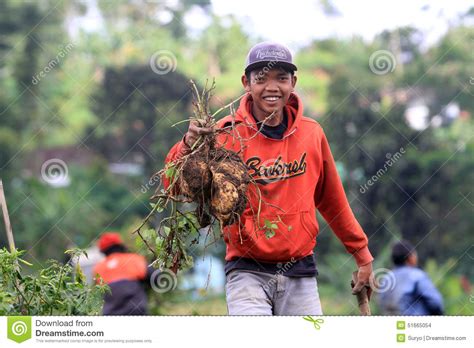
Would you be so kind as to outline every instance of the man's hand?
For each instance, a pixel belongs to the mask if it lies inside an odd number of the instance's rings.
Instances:
[[[371,287],[372,283],[375,287],[375,284],[373,280],[374,278],[372,267],[372,262],[369,263],[361,266],[358,268],[357,282],[354,287],[353,286],[352,292],[354,295],[358,293],[365,287],[367,287],[367,292],[369,301],[372,293],[372,289]]]
[[[184,142],[190,149],[198,139],[200,136],[210,134],[214,132],[214,130],[212,127],[206,128],[208,127],[202,127],[198,121],[196,120],[192,120],[189,125],[189,127],[184,139]]]

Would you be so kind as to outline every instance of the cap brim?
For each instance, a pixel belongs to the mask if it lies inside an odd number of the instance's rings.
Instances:
[[[297,67],[294,64],[286,62],[265,61],[259,61],[261,62],[256,62],[249,65],[245,68],[245,73],[258,69],[262,69],[266,67],[269,68],[281,67],[289,71],[297,71]]]

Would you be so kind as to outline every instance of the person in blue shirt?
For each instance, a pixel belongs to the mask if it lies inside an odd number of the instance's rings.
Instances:
[[[392,253],[392,260],[394,264],[394,269],[381,280],[379,284],[386,284],[383,290],[380,291],[379,298],[382,314],[387,315],[443,315],[443,300],[441,295],[432,282],[426,272],[417,267],[418,261],[416,250],[408,241],[403,240],[398,242],[393,246]]]

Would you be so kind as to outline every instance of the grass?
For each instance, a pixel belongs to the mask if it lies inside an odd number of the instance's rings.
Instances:
[[[194,300],[175,302],[168,302],[164,303],[160,306],[159,315],[198,315],[202,316],[209,315],[227,315],[227,308],[224,294],[218,296],[209,296],[201,300]]]

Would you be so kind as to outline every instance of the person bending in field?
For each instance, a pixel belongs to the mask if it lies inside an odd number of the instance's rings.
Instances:
[[[98,242],[99,250],[107,256],[95,266],[94,271],[97,284],[104,283],[110,287],[110,293],[106,293],[104,300],[103,315],[147,315],[147,297],[145,289],[145,285],[149,282],[153,269],[147,266],[147,262],[143,256],[133,253],[128,252],[119,234],[112,232],[103,233]]]

